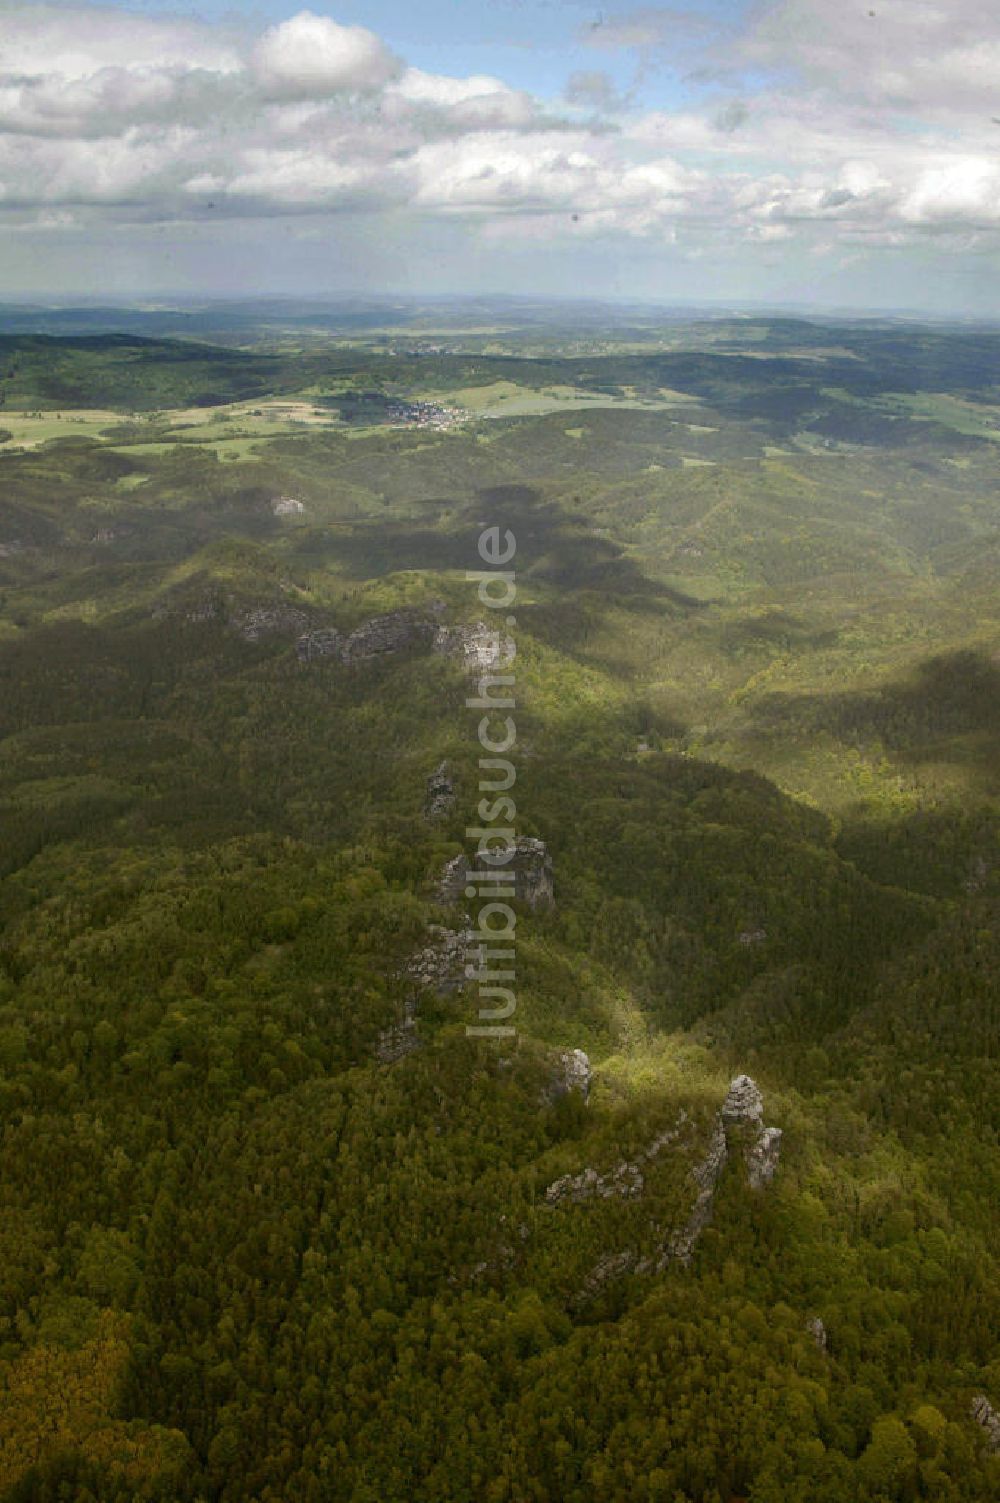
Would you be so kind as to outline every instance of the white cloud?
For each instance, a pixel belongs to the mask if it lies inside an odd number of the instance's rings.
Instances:
[[[396,92],[400,98],[417,103],[427,103],[440,107],[451,108],[474,100],[513,93],[499,79],[486,75],[477,75],[461,78],[430,74],[415,68],[408,68],[396,86]]]
[[[908,223],[930,225],[957,225],[991,227],[1000,223],[1000,162],[982,157],[968,156],[929,166],[921,172],[900,204],[900,217]]]
[[[265,32],[254,50],[254,63],[257,74],[266,92],[277,96],[316,98],[338,93],[378,90],[396,76],[400,65],[376,34],[360,26],[343,26],[328,18],[303,11]]]
[[[384,104],[393,119],[409,118],[435,133],[443,132],[450,134],[491,129],[526,129],[542,119],[542,112],[537,102],[527,92],[510,88],[499,79],[486,75],[451,77],[427,73],[415,68],[408,68],[394,85],[387,89]]]
[[[458,143],[438,143],[420,148],[414,159],[417,178],[415,202],[419,207],[519,221],[542,217],[549,233],[614,233],[641,236],[670,232],[676,220],[695,205],[705,186],[702,176],[667,158],[623,167],[604,140],[562,135],[535,137],[496,133]],[[514,225],[514,234],[521,234],[521,225]]]
[[[131,69],[203,68],[222,74],[243,67],[239,45],[229,27],[216,27],[181,19],[160,20],[113,7],[7,3],[0,6],[0,73],[10,76],[35,77],[47,75],[67,81],[89,78],[102,69],[126,66]]]
[[[994,0],[872,0],[845,4],[843,0],[780,0],[764,8],[738,50],[744,58],[758,66],[797,70],[812,85],[827,88],[841,98],[862,98],[884,110],[942,111],[968,115],[985,109],[995,112],[1000,85],[1000,14]]]
[[[714,242],[785,246],[901,246],[921,240],[941,247],[1000,242],[1000,126],[1000,15],[987,0],[954,0],[948,7],[925,0],[878,0],[846,9],[842,0],[777,0],[756,10],[742,35],[706,53],[717,80],[681,108],[637,112],[602,71],[575,72],[558,107],[492,75],[453,76],[406,66],[374,32],[304,11],[256,35],[248,22],[217,26],[84,5],[0,5],[0,212],[25,231],[34,212],[54,226],[76,209],[117,222],[410,209],[422,219],[462,219],[494,237],[571,236],[683,241],[685,255]],[[647,6],[587,34],[595,45],[663,52],[692,45],[693,25],[682,13]]]

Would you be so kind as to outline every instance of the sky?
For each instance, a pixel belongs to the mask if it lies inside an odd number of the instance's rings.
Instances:
[[[136,0],[120,5],[0,1],[0,297],[118,300],[182,297],[497,294],[932,312],[994,317],[1000,314],[1000,7],[995,0],[708,0],[674,8],[588,0],[340,0],[335,6]]]

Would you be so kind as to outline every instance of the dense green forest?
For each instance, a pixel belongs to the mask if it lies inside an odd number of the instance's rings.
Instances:
[[[972,1414],[979,1396],[1000,1410],[996,999],[1000,988],[1000,334],[987,330],[763,319],[559,328],[522,312],[488,333],[236,318],[181,332],[135,316],[123,329],[0,326],[0,1267],[0,1498],[5,1503],[285,1503],[988,1503],[1000,1490],[998,1436]],[[545,841],[555,902],[517,907],[517,1036],[473,1038],[474,986],[414,979],[413,957],[467,921],[436,885],[477,821],[479,748],[462,657],[434,646],[483,616],[468,572],[487,524],[516,535],[517,834]],[[732,1078],[752,1075],[781,1144],[776,1168],[756,1184],[746,1123],[728,1124],[723,1162],[705,1170]],[[711,1212],[683,1258],[677,1239],[709,1178]],[[589,1089],[569,1088],[564,1062],[574,1049],[589,1056]],[[445,761],[449,796],[429,813],[428,782]]]

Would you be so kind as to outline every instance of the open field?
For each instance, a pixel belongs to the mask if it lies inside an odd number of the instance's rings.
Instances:
[[[664,390],[656,396],[648,398],[637,396],[633,389],[621,394],[590,392],[570,385],[548,385],[537,388],[511,381],[497,381],[488,385],[427,392],[427,399],[452,405],[483,418],[538,416],[559,412],[581,411],[589,408],[646,411],[661,411],[694,401],[691,395]]]
[[[69,410],[57,413],[49,412],[18,411],[5,408],[0,413],[0,430],[10,434],[5,444],[31,449],[53,440],[78,437],[99,438],[103,430],[122,421],[122,414],[114,411],[89,409]],[[6,445],[0,445],[1,455]]]
[[[957,432],[994,441],[1000,441],[1000,406],[970,401],[948,393],[921,393],[886,399],[886,405],[903,409],[915,417],[944,424]]]

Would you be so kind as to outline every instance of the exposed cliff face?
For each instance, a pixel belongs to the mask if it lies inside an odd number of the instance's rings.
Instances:
[[[515,897],[534,909],[549,906],[554,903],[554,890],[552,861],[545,842],[541,839],[530,837],[518,837],[511,866],[515,874]]]
[[[257,641],[268,635],[295,634],[303,632],[310,622],[304,611],[291,607],[278,605],[254,608],[246,612],[233,623],[246,641]]]
[[[377,617],[357,628],[345,640],[341,659],[348,664],[369,660],[385,655],[428,646],[433,639],[434,627],[432,623],[403,612],[396,612]]]
[[[468,881],[469,862],[464,854],[458,854],[446,862],[434,887],[434,899],[443,906],[453,906],[463,899]]]
[[[220,589],[210,587],[197,596],[181,590],[171,590],[152,607],[151,614],[153,620],[160,621],[172,618],[180,619],[188,624],[203,624],[209,622],[224,623],[227,617],[227,603]]]
[[[482,674],[501,669],[507,660],[503,655],[500,634],[484,621],[468,624],[444,625],[437,618],[444,607],[441,603],[432,605],[429,614],[404,609],[377,616],[346,634],[331,627],[304,633],[296,645],[300,662],[306,663],[323,658],[333,658],[349,666],[391,654],[419,649],[430,650],[454,660],[469,674]]]
[[[296,643],[296,652],[300,662],[307,663],[319,658],[340,656],[341,645],[344,639],[342,633],[334,628],[321,628],[301,636]]]
[[[636,1255],[633,1249],[628,1248],[619,1252],[606,1255],[595,1265],[577,1292],[572,1302],[574,1308],[581,1308],[595,1298],[606,1285],[630,1273],[636,1267]]]
[[[475,932],[469,929],[451,930],[438,926],[429,926],[430,942],[409,959],[406,966],[406,974],[417,986],[428,987],[442,995],[459,989],[467,983],[466,967],[478,965],[479,946]]]
[[[470,624],[446,625],[439,626],[434,636],[433,647],[435,652],[454,658],[470,673],[485,673],[500,669],[508,660],[502,652],[500,632],[483,621]]]
[[[533,909],[548,907],[554,902],[554,889],[552,861],[545,842],[534,837],[517,837],[512,855],[501,869],[513,872],[512,895],[515,900],[523,902]],[[435,887],[436,900],[445,905],[457,904],[465,895],[465,888],[474,880],[470,873],[476,869],[465,855],[457,855],[446,864]]]
[[[645,1187],[644,1177],[638,1165],[627,1161],[620,1164],[608,1175],[601,1176],[591,1167],[574,1176],[566,1175],[552,1183],[546,1190],[546,1202],[553,1207],[565,1203],[578,1203],[595,1198],[607,1199],[614,1198],[632,1199],[641,1197]]]
[[[347,634],[328,628],[305,634],[299,639],[296,649],[300,662],[307,663],[317,658],[331,657],[348,666],[393,654],[430,646],[437,630],[435,623],[409,611],[398,611],[375,617]]]
[[[775,1127],[763,1128],[758,1138],[747,1148],[745,1156],[749,1185],[755,1190],[771,1184],[779,1164],[782,1131]]]
[[[743,1156],[750,1188],[758,1189],[770,1184],[778,1167],[782,1134],[780,1128],[763,1126],[763,1100],[756,1084],[747,1074],[734,1078],[719,1118],[727,1128],[742,1129]]]
[[[576,1049],[561,1053],[558,1057],[557,1068],[552,1079],[542,1092],[542,1101],[544,1105],[550,1105],[572,1091],[579,1091],[585,1102],[589,1097],[591,1078],[591,1067],[589,1058],[583,1050]]]
[[[180,592],[162,600],[153,608],[152,615],[157,621],[176,616],[190,625],[214,623],[238,634],[249,642],[256,642],[268,636],[298,636],[307,630],[311,621],[308,613],[279,599],[267,601],[254,606],[239,605],[233,598],[218,588],[211,587],[201,596],[184,600]]]

